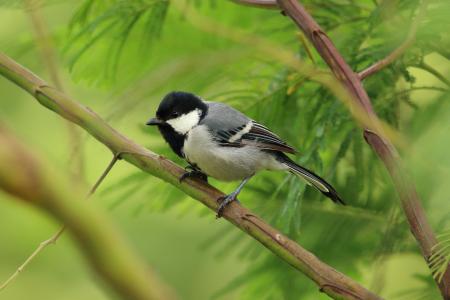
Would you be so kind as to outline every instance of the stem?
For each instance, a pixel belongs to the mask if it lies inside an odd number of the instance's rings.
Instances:
[[[432,252],[433,247],[438,243],[431,227],[428,222],[424,211],[414,185],[409,179],[397,151],[393,145],[388,139],[379,126],[374,125],[369,128],[365,126],[364,133],[365,139],[383,162],[388,170],[399,195],[404,213],[408,221],[410,228],[420,247],[424,258],[428,265]],[[351,100],[354,108],[360,108],[364,113],[368,121],[374,123],[379,122],[378,118],[373,109],[369,98],[362,84],[361,79],[350,67],[346,62],[331,40],[304,8],[297,0],[277,0],[280,7],[298,26],[310,40],[336,77],[341,83],[352,95]],[[450,266],[449,264],[442,281],[437,282],[442,295],[445,300],[450,300]]]
[[[66,226],[64,224],[53,236],[46,240],[40,243],[33,253],[25,260],[23,264],[19,266],[16,270],[0,287],[0,291],[4,289],[17,277],[36,256],[45,249],[48,245],[55,244],[56,242],[65,230]],[[94,194],[97,189],[100,185],[118,160],[118,155],[114,155],[111,161],[100,177],[98,178],[96,182],[92,187],[86,197],[87,199]]]
[[[435,69],[434,68],[423,61],[418,64],[412,66],[423,70],[424,70],[428,72],[434,76],[438,79],[448,87],[450,87],[450,80],[440,73]]]
[[[0,124],[0,186],[3,190],[26,203],[31,204],[49,213],[59,221],[65,224],[68,231],[84,255],[88,260],[90,265],[104,282],[123,299],[138,300],[170,300],[175,298],[172,293],[151,271],[142,260],[137,257],[103,212],[96,209],[84,201],[80,201],[81,191],[72,181],[51,169],[47,163],[40,159],[26,146],[21,143]],[[41,249],[57,239],[64,229],[62,229],[54,237],[40,244]],[[39,249],[35,253],[39,253]]]
[[[414,43],[416,39],[417,30],[420,22],[423,18],[425,14],[428,2],[428,0],[422,0],[420,5],[418,14],[415,18],[412,24],[409,32],[404,42],[397,48],[386,57],[367,68],[359,73],[359,78],[362,80],[372,75],[391,64],[404,54]]]
[[[90,196],[94,194],[100,185],[104,180],[116,163],[119,160],[120,154],[115,154],[106,168],[101,175],[97,180],[90,190],[86,198],[88,199]]]
[[[104,144],[114,153],[119,153],[121,158],[144,171],[157,177],[171,184],[216,212],[218,207],[217,200],[225,194],[205,183],[191,179],[187,179],[180,184],[179,177],[184,174],[184,170],[169,160],[146,149],[125,137],[112,128],[90,109],[74,101],[55,89],[50,87],[41,79],[0,52],[0,74],[13,82],[34,96],[39,103],[83,128],[99,141]],[[225,209],[223,217],[258,241],[275,254],[314,281],[323,292],[335,299],[358,299],[377,300],[381,298],[373,294],[353,280],[324,263],[311,253],[292,240],[285,236],[245,208],[234,202]]]
[[[35,250],[16,270],[0,287],[0,291],[4,289],[20,274],[37,255],[49,245],[51,244],[55,244],[64,231],[66,226],[62,226],[53,236],[46,240],[40,243],[38,247]]]

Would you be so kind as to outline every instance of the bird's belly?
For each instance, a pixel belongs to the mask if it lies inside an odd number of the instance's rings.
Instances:
[[[254,174],[261,169],[282,169],[281,164],[277,162],[273,156],[256,148],[251,146],[237,147],[227,147],[219,146],[212,141],[210,134],[203,126],[196,126],[188,135],[184,144],[183,151],[187,160],[191,163],[199,167],[207,175],[223,181],[228,181],[241,180]]]

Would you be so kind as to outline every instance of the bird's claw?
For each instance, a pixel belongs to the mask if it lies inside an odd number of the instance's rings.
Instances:
[[[208,182],[207,175],[196,169],[190,166],[189,166],[185,168],[186,172],[179,178],[179,182],[182,183],[185,179],[195,177],[193,178],[197,178],[205,182]],[[189,170],[191,171],[188,171]]]
[[[234,201],[239,202],[237,199],[237,194],[233,193],[231,193],[231,194],[220,197],[217,201],[220,202],[219,207],[218,206],[216,217],[217,219],[222,217],[223,213],[224,210],[227,205]]]

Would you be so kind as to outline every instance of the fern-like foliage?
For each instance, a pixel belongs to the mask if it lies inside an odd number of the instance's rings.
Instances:
[[[136,55],[140,57],[139,64],[145,66],[155,42],[160,36],[163,24],[166,17],[169,2],[165,0],[136,0],[132,1],[116,0],[85,0],[73,17],[69,27],[69,36],[65,50],[69,60],[69,68],[73,70],[76,64],[83,59],[92,68],[98,68],[103,71],[104,78],[98,72],[80,72],[85,76],[91,74],[98,78],[90,78],[96,83],[103,79],[114,80],[121,64],[125,64],[124,71],[129,67],[130,59],[123,57],[125,52],[129,55]],[[88,60],[93,56],[94,60]]]
[[[439,237],[440,241],[433,250],[433,254],[430,259],[430,263],[432,272],[434,277],[439,281],[441,281],[450,262],[450,231],[444,233]]]
[[[344,208],[333,206],[317,192],[295,177],[281,173],[262,173],[253,178],[240,196],[243,203],[328,263],[354,278],[361,279],[367,270],[376,270],[378,279],[384,276],[383,262],[394,254],[412,252],[419,255],[416,245],[410,237],[405,220],[399,216],[396,197],[385,170],[363,140],[360,129],[340,101],[324,87],[312,82],[289,66],[282,65],[256,47],[250,50],[248,43],[229,40],[198,25],[192,26],[189,16],[190,9],[222,25],[270,40],[294,52],[298,58],[326,68],[325,64],[307,42],[298,37],[298,30],[289,19],[271,11],[244,8],[229,2],[187,1],[186,11],[167,10],[167,1],[152,1],[86,0],[78,9],[70,25],[70,34],[65,51],[75,77],[93,82],[104,83],[139,74],[140,81],[121,81],[112,94],[124,91],[120,97],[111,96],[111,120],[117,123],[119,119],[142,124],[153,113],[161,96],[169,90],[189,90],[209,100],[226,102],[268,126],[300,151],[297,162],[315,171],[333,184],[349,205]],[[433,71],[422,66],[431,53],[447,58],[449,35],[438,28],[446,24],[444,16],[450,16],[448,0],[430,0],[426,16],[419,26],[417,43],[395,63],[365,81],[365,86],[379,116],[393,127],[414,139],[426,134],[431,125],[419,120],[431,120],[450,97],[433,99],[433,110],[426,110],[414,95],[420,91],[432,91],[439,95],[448,93],[446,84],[422,83],[413,69],[422,69],[432,75]],[[304,4],[328,34],[354,70],[359,71],[383,58],[404,41],[416,14],[419,1],[403,0],[394,1],[304,0]],[[318,299],[317,287],[240,232],[229,230],[206,241],[205,249],[217,252],[218,256],[233,255],[250,265],[244,273],[229,281],[215,296],[219,298],[238,287],[242,291],[239,299]],[[132,174],[118,181],[105,193],[114,208],[119,206],[127,195],[142,201],[137,205],[136,211],[178,209],[184,213],[193,209],[189,201],[178,201],[183,195],[166,186],[149,185],[144,175]],[[155,130],[139,125],[151,149],[177,160]],[[425,181],[418,186],[427,206],[438,181]],[[225,192],[235,187],[211,180]],[[442,261],[433,259],[436,272],[442,269]],[[437,291],[431,280],[426,296]],[[384,282],[376,283],[377,290],[383,295]],[[447,257],[443,250],[438,250],[442,257]],[[158,40],[164,26],[164,37]],[[439,214],[436,223],[445,218]],[[200,214],[211,216],[203,209]]]

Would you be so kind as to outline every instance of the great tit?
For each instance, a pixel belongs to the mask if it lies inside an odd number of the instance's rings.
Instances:
[[[177,155],[187,161],[190,169],[180,178],[180,182],[188,177],[197,177],[206,181],[208,176],[224,181],[231,181],[242,180],[237,189],[222,199],[217,212],[219,218],[227,204],[235,200],[242,189],[251,177],[261,170],[281,170],[288,171],[304,179],[308,184],[313,186],[335,203],[344,204],[334,188],[322,178],[291,160],[285,153],[293,154],[297,151],[266,127],[256,122],[242,113],[223,103],[205,101],[192,93],[175,91],[168,94],[163,98],[156,112],[156,116],[148,121],[146,125],[157,126],[163,137]]]

